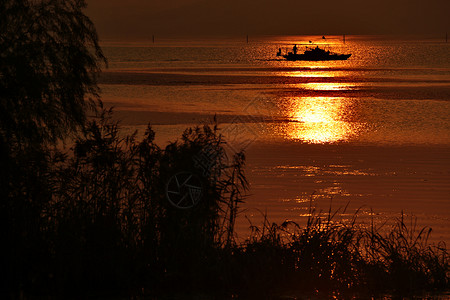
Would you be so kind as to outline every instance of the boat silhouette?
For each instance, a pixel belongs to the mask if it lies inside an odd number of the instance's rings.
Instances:
[[[296,44],[293,48],[293,52],[289,52],[283,55],[281,52],[281,47],[277,53],[277,56],[283,56],[286,60],[291,61],[318,61],[341,60],[347,60],[352,54],[340,54],[325,50],[316,46],[315,48],[307,47],[303,53],[297,53],[297,47]]]

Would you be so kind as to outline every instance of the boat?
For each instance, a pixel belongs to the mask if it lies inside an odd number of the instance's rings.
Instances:
[[[297,53],[297,46],[295,45],[292,52],[288,52],[287,54],[281,54],[281,47],[277,53],[277,56],[283,56],[286,60],[291,61],[320,61],[341,60],[347,60],[352,54],[340,54],[325,50],[316,46],[315,48],[307,47],[305,51],[301,54]]]

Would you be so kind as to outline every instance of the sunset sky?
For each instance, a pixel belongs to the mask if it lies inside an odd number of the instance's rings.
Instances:
[[[273,34],[396,34],[428,34],[441,35],[450,30],[450,0],[318,0],[314,1],[290,0],[136,0],[87,0],[88,4],[87,14],[92,18],[102,38],[147,38],[153,34],[158,36],[173,35],[181,36],[212,35],[233,35],[252,34],[256,35]]]

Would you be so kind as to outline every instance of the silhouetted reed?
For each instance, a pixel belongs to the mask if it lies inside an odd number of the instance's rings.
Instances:
[[[408,224],[402,212],[401,217],[397,219],[390,230],[383,230],[383,228],[377,228],[373,225],[363,232],[363,248],[361,252],[366,266],[370,273],[364,276],[373,278],[369,285],[372,290],[390,290],[391,293],[409,296],[413,296],[418,291],[426,291],[443,290],[448,289],[449,281],[449,257],[446,249],[446,245],[442,242],[436,245],[429,245],[428,240],[432,228],[421,228],[419,231],[415,218],[411,217]]]
[[[49,237],[45,240],[52,259],[49,283],[55,293],[105,291],[110,293],[148,290],[155,294],[156,290],[177,292],[207,290],[216,283],[210,281],[216,276],[215,265],[224,248],[233,245],[233,227],[238,205],[248,184],[243,173],[244,153],[238,153],[229,162],[223,147],[223,141],[216,127],[203,126],[186,130],[179,141],[171,143],[163,150],[153,143],[154,133],[149,126],[142,140],[137,142],[136,134],[120,136],[118,123],[111,121],[111,112],[100,107],[99,116],[90,120],[76,140],[72,152],[66,155],[60,154],[52,175],[52,199],[42,211],[46,225],[44,231]],[[179,172],[189,172],[201,179],[202,199],[196,206],[189,209],[177,209],[168,202],[166,187],[168,181]],[[201,159],[207,159],[207,169],[199,167],[196,157],[206,149],[214,155]]]
[[[411,224],[407,225],[403,216],[395,221],[391,228],[368,226],[357,222],[358,210],[350,220],[337,220],[337,216],[346,212],[347,207],[332,212],[322,213],[310,208],[309,216],[304,227],[292,221],[286,221],[280,225],[269,222],[265,216],[262,227],[252,226],[252,235],[241,247],[238,256],[240,260],[237,274],[242,275],[236,281],[242,284],[240,293],[244,293],[250,298],[256,296],[265,298],[269,295],[279,295],[328,299],[367,298],[385,295],[389,297],[413,297],[428,296],[448,290],[449,286],[449,256],[444,243],[436,245],[429,244],[428,239],[431,229],[426,228],[416,231],[416,221],[411,217]]]
[[[228,158],[225,143],[215,124],[187,129],[179,139],[162,149],[154,143],[155,134],[149,126],[140,141],[137,134],[123,135],[118,124],[111,119],[111,111],[100,106],[98,116],[89,120],[78,135],[69,153],[47,148],[30,150],[28,155],[17,157],[7,163],[15,165],[11,173],[1,175],[9,179],[8,194],[3,194],[10,208],[2,212],[3,238],[7,243],[7,258],[4,262],[6,273],[3,284],[3,292],[18,295],[21,291],[30,296],[48,295],[70,297],[169,297],[181,298],[197,295],[212,297],[270,298],[286,295],[326,298],[368,297],[383,294],[407,296],[448,290],[449,284],[449,257],[444,243],[434,246],[428,243],[429,228],[415,231],[415,222],[408,225],[402,216],[391,228],[378,228],[374,225],[363,226],[356,221],[358,212],[348,221],[337,218],[345,209],[323,213],[310,208],[306,225],[288,221],[279,225],[265,220],[261,226],[251,226],[252,233],[244,243],[235,240],[234,223],[248,186],[244,172],[245,157],[242,152]],[[182,171],[199,179],[202,198],[195,206],[185,209],[176,207],[168,201],[167,183]]]

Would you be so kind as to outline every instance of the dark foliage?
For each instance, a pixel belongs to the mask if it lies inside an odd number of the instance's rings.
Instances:
[[[9,160],[15,172],[8,175],[10,179],[9,193],[2,195],[3,210],[2,239],[7,242],[7,252],[2,262],[3,271],[2,290],[17,293],[22,290],[31,295],[83,296],[99,293],[130,295],[145,288],[154,293],[168,289],[174,292],[180,291],[209,289],[216,285],[214,267],[224,245],[230,245],[233,239],[232,228],[238,203],[242,198],[242,192],[248,187],[243,173],[244,156],[239,154],[229,163],[216,128],[205,126],[187,130],[179,141],[170,144],[163,150],[153,143],[154,133],[149,127],[142,140],[138,142],[135,135],[121,136],[118,125],[111,120],[111,112],[100,107],[98,116],[88,121],[76,139],[72,152],[64,154],[55,149],[36,148]],[[166,183],[180,171],[190,172],[201,179],[203,196],[197,205],[187,210],[172,207],[167,198]],[[208,160],[208,169],[200,168],[196,159],[206,149],[215,155]],[[40,162],[40,166],[30,165],[30,162]]]
[[[0,128],[2,143],[39,143],[49,141],[54,142],[85,122],[87,107],[93,107],[93,100],[97,98],[98,89],[96,83],[96,75],[99,70],[99,60],[106,61],[98,44],[98,39],[93,23],[81,12],[85,5],[83,0],[2,0],[0,6]]]
[[[41,285],[40,289],[45,288],[43,282],[47,282],[49,259],[47,221],[43,216],[47,211],[54,192],[54,164],[62,158],[59,154],[52,155],[49,146],[84,125],[88,107],[94,107],[94,101],[97,97],[96,75],[101,61],[106,62],[97,41],[96,31],[92,23],[81,11],[85,6],[84,1],[74,0],[1,0],[0,5],[0,235],[5,255],[0,258],[0,285],[2,290],[31,290]]]
[[[233,274],[233,286],[238,294],[247,298],[269,299],[282,297],[304,299],[374,299],[383,298],[385,294],[389,298],[444,299],[443,292],[449,290],[449,281],[450,263],[445,244],[431,245],[427,242],[429,229],[416,230],[413,218],[409,227],[402,217],[395,221],[391,228],[376,228],[356,224],[357,211],[351,220],[338,220],[339,210],[332,214],[330,209],[327,215],[311,210],[306,225],[302,226],[292,221],[287,221],[280,225],[269,223],[267,218],[261,227],[252,226],[253,230],[250,238],[237,249],[230,261],[234,263]]]
[[[88,122],[76,140],[73,151],[67,154],[55,153],[39,158],[46,163],[46,171],[28,178],[26,191],[34,191],[28,195],[39,205],[27,213],[16,211],[9,218],[11,234],[21,235],[9,239],[16,244],[8,244],[7,274],[4,289],[13,292],[24,291],[27,295],[84,296],[169,296],[203,295],[227,297],[234,295],[259,299],[288,294],[324,298],[350,298],[356,295],[362,298],[383,293],[402,296],[411,296],[424,291],[431,292],[447,290],[449,283],[449,258],[444,244],[432,246],[427,243],[427,230],[416,231],[401,218],[391,230],[357,226],[356,217],[349,221],[337,221],[338,212],[323,215],[312,210],[305,227],[289,221],[279,225],[266,222],[260,227],[253,226],[253,233],[247,241],[240,243],[235,242],[233,225],[247,185],[243,171],[244,159],[242,152],[229,160],[224,150],[225,143],[215,127],[203,126],[186,130],[180,140],[160,149],[154,142],[154,133],[149,126],[141,141],[135,135],[121,136],[118,125],[111,120],[109,111],[100,108],[100,115]],[[203,192],[201,201],[191,209],[181,209],[173,206],[167,199],[167,182],[181,171],[187,171],[201,179]],[[207,149],[215,151],[207,171],[199,167],[198,158]],[[20,210],[22,196],[19,189],[9,196]],[[25,173],[14,176],[31,176]],[[37,213],[30,218],[29,212]]]

